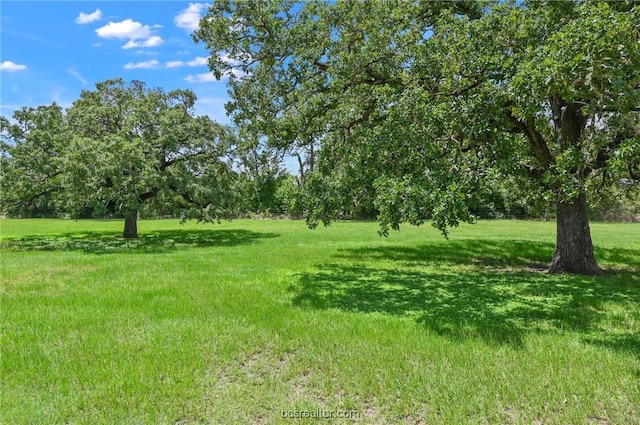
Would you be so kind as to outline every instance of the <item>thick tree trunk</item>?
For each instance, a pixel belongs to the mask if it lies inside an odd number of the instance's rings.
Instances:
[[[587,275],[602,273],[595,259],[588,220],[586,196],[584,192],[571,201],[557,201],[557,235],[555,252],[548,273],[571,273]]]
[[[125,238],[138,238],[137,225],[137,220],[138,212],[134,209],[130,209],[125,212],[125,222],[123,236]]]

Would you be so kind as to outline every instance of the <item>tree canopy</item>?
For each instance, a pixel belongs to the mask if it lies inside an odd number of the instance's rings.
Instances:
[[[34,108],[24,108],[14,114],[14,124],[4,117],[2,121],[3,149],[3,202],[5,206],[30,200],[49,193],[55,193],[55,201],[59,210],[77,217],[87,210],[102,213],[112,210],[125,216],[125,237],[137,237],[136,217],[143,210],[169,213],[202,220],[217,220],[230,214],[233,205],[232,172],[225,159],[230,147],[230,130],[206,117],[194,115],[195,94],[189,90],[176,90],[166,93],[161,89],[148,89],[142,82],[134,81],[127,85],[121,78],[98,83],[93,91],[85,90],[66,112],[56,104]]]
[[[237,124],[279,146],[304,146],[319,142],[318,172],[306,181],[315,195],[306,207],[310,224],[337,218],[346,204],[373,202],[378,210],[382,234],[404,222],[419,225],[429,219],[442,231],[463,221],[474,221],[468,208],[493,180],[509,177],[522,180],[544,197],[556,199],[557,241],[550,272],[598,273],[586,212],[588,190],[613,184],[637,185],[640,181],[640,6],[632,2],[381,1],[224,1],[215,1],[194,36],[211,50],[209,65],[216,76],[228,75],[232,101],[227,106]]]

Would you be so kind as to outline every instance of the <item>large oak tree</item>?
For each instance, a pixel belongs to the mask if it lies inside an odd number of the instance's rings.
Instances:
[[[234,201],[232,183],[233,173],[225,158],[230,147],[231,132],[208,117],[194,115],[195,94],[189,90],[177,90],[166,93],[161,88],[149,89],[139,80],[126,84],[121,78],[98,83],[95,90],[85,90],[65,113],[59,105],[25,108],[15,113],[13,122],[2,118],[3,153],[3,206],[28,201],[54,192],[58,210],[76,216],[89,210],[99,215],[113,210],[125,217],[123,237],[137,238],[137,217],[142,210],[152,213],[164,213],[202,220],[216,220],[231,214]]]
[[[506,175],[529,181],[530,188],[556,200],[557,240],[549,271],[594,274],[600,271],[594,255],[587,214],[588,188],[610,184],[637,184],[640,179],[640,139],[638,121],[640,93],[640,6],[632,2],[374,1],[220,1],[214,3],[193,36],[212,52],[208,65],[217,77],[228,75],[232,101],[227,105],[237,124],[281,146],[304,146],[318,141],[321,145],[318,172],[308,184],[320,194],[309,203],[309,221],[333,219],[346,202],[374,200],[384,233],[404,222],[419,225],[429,218],[441,230],[474,219],[467,208],[488,183]]]

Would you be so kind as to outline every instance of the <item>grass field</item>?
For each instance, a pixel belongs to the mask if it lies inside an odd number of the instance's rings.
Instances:
[[[312,231],[297,221],[237,221],[206,225],[168,220],[139,222],[140,239],[121,240],[122,221],[1,220],[1,424],[259,424],[338,423],[387,424],[640,424],[640,224],[591,224],[599,264],[617,273],[598,277],[548,275],[541,270],[553,255],[554,223],[514,221],[484,221],[454,229],[447,241],[433,228],[405,228],[385,239],[378,236],[376,223],[339,223]]]

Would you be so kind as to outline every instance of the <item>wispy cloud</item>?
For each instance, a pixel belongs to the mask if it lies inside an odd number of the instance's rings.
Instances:
[[[4,26],[0,26],[1,32],[10,35],[14,36],[37,43],[46,47],[58,49],[63,46],[60,44],[51,42],[49,39],[42,38],[31,34],[15,31]]]
[[[155,51],[143,50],[142,49],[140,50],[135,51],[136,54],[143,55],[150,55],[156,56],[160,55],[158,51]]]
[[[218,81],[213,74],[214,73],[199,73],[201,74],[189,75],[185,78],[185,81],[192,83],[213,82],[214,82]]]
[[[102,16],[102,13],[100,9],[96,9],[93,13],[87,14],[80,12],[79,16],[74,21],[78,24],[85,24],[100,20]]]
[[[14,122],[10,116],[17,110],[21,109],[24,105],[2,103],[1,103],[0,104],[0,110],[5,110],[9,111],[6,114],[10,121]]]
[[[152,60],[145,61],[134,63],[128,63],[124,65],[124,69],[130,70],[131,69],[155,69],[159,67],[159,61],[154,59]]]
[[[182,28],[188,30],[186,31],[192,32],[198,29],[202,11],[208,7],[208,4],[202,3],[190,3],[188,7],[184,9],[178,14],[174,17],[174,22],[178,28]]]
[[[76,67],[69,67],[68,69],[67,67],[67,72],[82,83],[84,85],[88,84],[87,83],[87,82],[81,74],[77,71]]]
[[[1,63],[0,64],[0,69],[1,71],[14,72],[20,71],[27,70],[27,66],[22,64],[17,64],[11,61],[5,61]]]
[[[166,62],[166,68],[175,68],[188,66],[189,67],[202,66],[207,65],[207,57],[196,57],[195,59],[188,61],[183,61],[179,60]]]
[[[124,49],[136,48],[145,47],[156,47],[161,45],[164,43],[163,39],[159,36],[152,36],[147,39],[143,41],[138,42],[133,40],[129,40],[126,44],[121,47]]]

